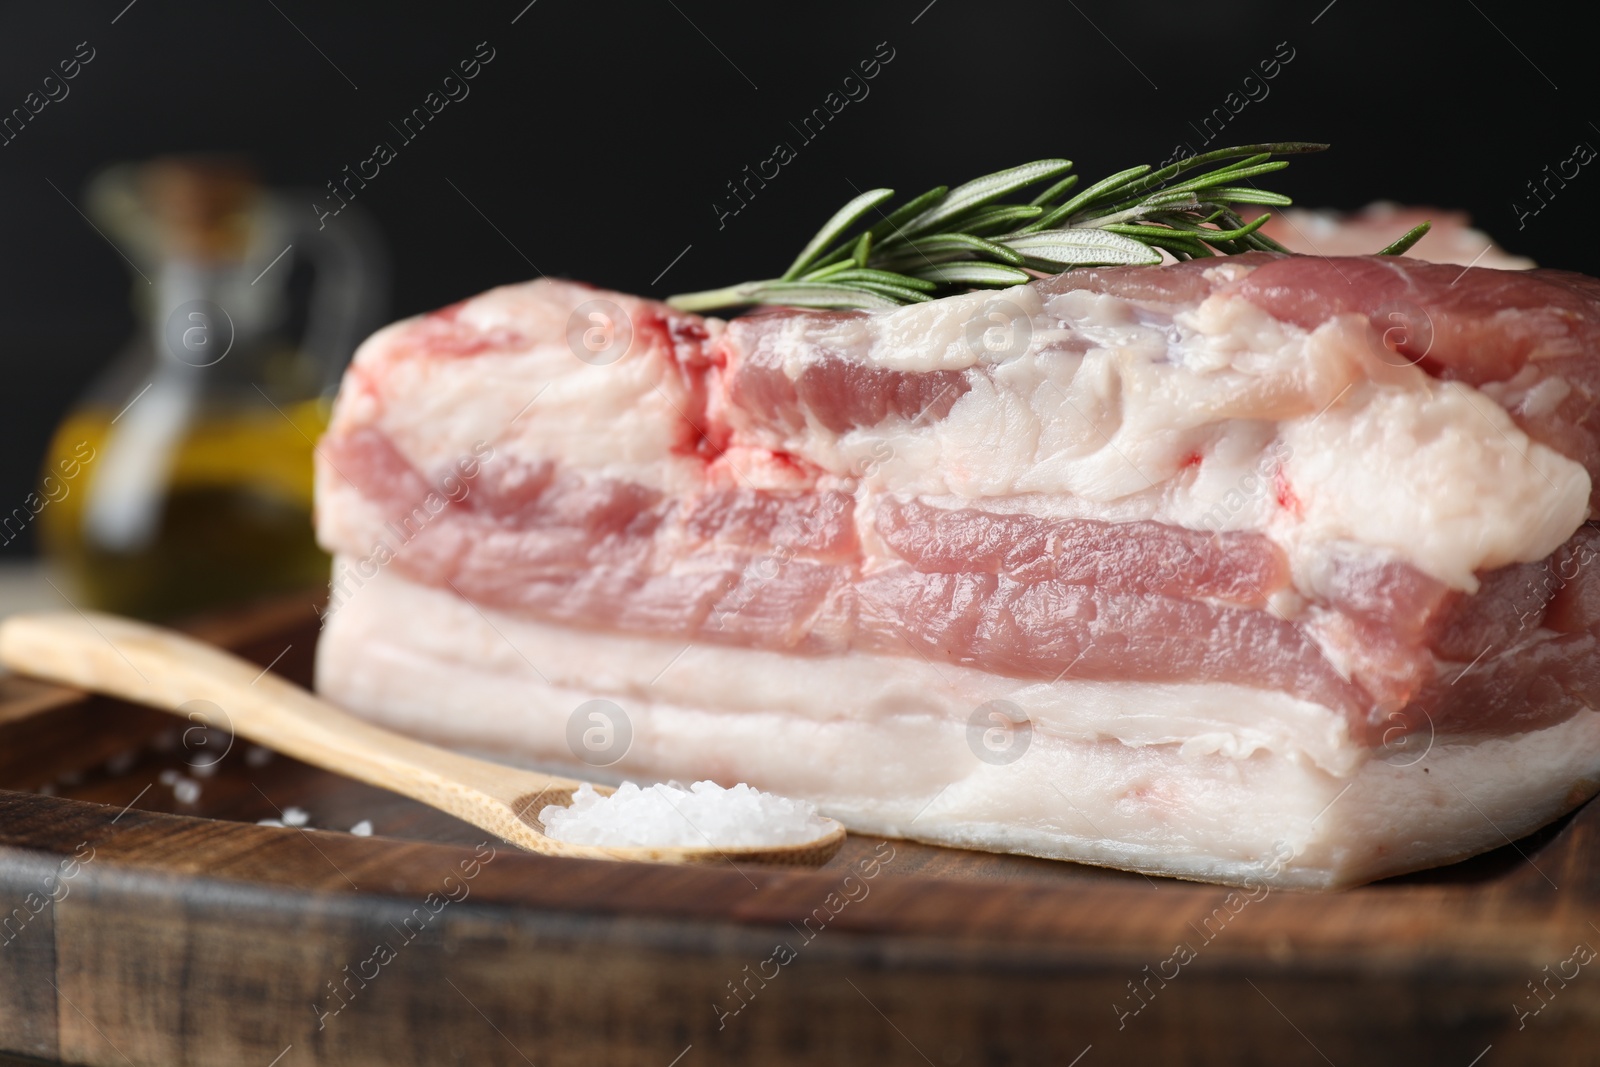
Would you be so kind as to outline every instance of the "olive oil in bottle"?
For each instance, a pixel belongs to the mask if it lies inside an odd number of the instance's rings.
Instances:
[[[83,410],[69,417],[56,432],[45,464],[58,473],[77,463],[84,472],[67,484],[67,494],[40,513],[45,548],[78,588],[86,606],[147,618],[169,618],[213,606],[246,601],[275,592],[314,587],[326,581],[329,563],[312,538],[312,442],[325,426],[326,401],[308,399],[284,409],[287,418],[272,410],[209,414],[189,425],[173,450],[150,515],[148,536],[129,538],[100,536],[86,525],[86,487],[103,468],[114,411]]]
[[[239,163],[226,159],[187,158],[112,169],[91,188],[91,207],[135,254],[140,272],[133,289],[142,324],[133,341],[56,430],[44,466],[63,490],[39,515],[42,547],[77,605],[160,620],[326,583],[329,562],[312,533],[313,448],[327,421],[331,390],[355,340],[375,317],[371,258],[354,227],[343,237],[304,226]],[[305,312],[298,314],[289,281],[301,256],[317,269]],[[297,316],[307,322],[297,339],[289,327]]]

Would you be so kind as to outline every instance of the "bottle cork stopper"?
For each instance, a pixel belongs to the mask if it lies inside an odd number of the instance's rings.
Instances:
[[[251,215],[260,188],[252,168],[242,159],[223,156],[159,157],[140,168],[140,194],[160,232],[168,254],[211,264],[241,259],[250,241]]]

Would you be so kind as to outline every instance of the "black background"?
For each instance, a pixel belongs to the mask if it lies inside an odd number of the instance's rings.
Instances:
[[[0,352],[0,512],[29,492],[53,424],[134,327],[124,261],[49,184],[81,204],[84,181],[105,163],[173,151],[224,150],[248,154],[272,184],[317,187],[355,164],[484,40],[496,52],[463,101],[449,105],[361,194],[393,257],[392,315],[410,314],[539,271],[655,296],[776,274],[821,221],[857,189],[886,184],[908,194],[1041,156],[1068,156],[1087,180],[1141,162],[1157,163],[1284,41],[1295,56],[1217,143],[1299,138],[1332,142],[1333,152],[1301,159],[1271,183],[1307,206],[1358,207],[1379,198],[1465,209],[1502,244],[1543,264],[1597,273],[1590,226],[1600,189],[1600,163],[1587,168],[1520,231],[1512,202],[1581,140],[1600,145],[1592,27],[1510,0],[1161,3],[938,1],[756,5],[693,0],[380,3],[241,0],[219,3],[101,1],[0,6],[0,113],[15,106],[85,40],[97,51],[62,101],[49,105],[0,155]],[[850,104],[812,142],[802,144],[792,128],[883,43],[894,50],[864,99]],[[713,203],[783,140],[799,153],[740,213],[719,226]]]

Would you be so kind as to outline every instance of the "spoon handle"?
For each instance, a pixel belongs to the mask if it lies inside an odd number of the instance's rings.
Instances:
[[[519,800],[548,791],[556,801],[581,783],[475,759],[404,737],[351,716],[283,678],[224,651],[172,631],[128,619],[95,613],[14,614],[0,623],[0,664],[33,677],[110,695],[184,716],[194,723],[223,729],[315,766],[413,798],[506,837],[526,838],[529,828],[507,824],[517,818],[507,809]]]

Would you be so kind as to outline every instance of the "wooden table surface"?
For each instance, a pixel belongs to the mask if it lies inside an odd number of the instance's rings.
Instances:
[[[759,866],[682,868],[553,859],[521,853],[446,815],[151,711],[12,678],[0,679],[0,1054],[79,1064],[377,1065],[506,1064],[690,1067],[707,1064],[1445,1064],[1459,1067],[1600,1062],[1600,965],[1600,880],[1593,804],[1532,837],[1464,864],[1333,895],[1258,893],[853,835],[836,859],[814,871]],[[317,629],[313,608],[302,598],[203,624],[202,634],[302,682],[308,677]],[[294,807],[309,815],[305,828],[258,826]],[[371,838],[347,832],[364,819],[377,829]]]

